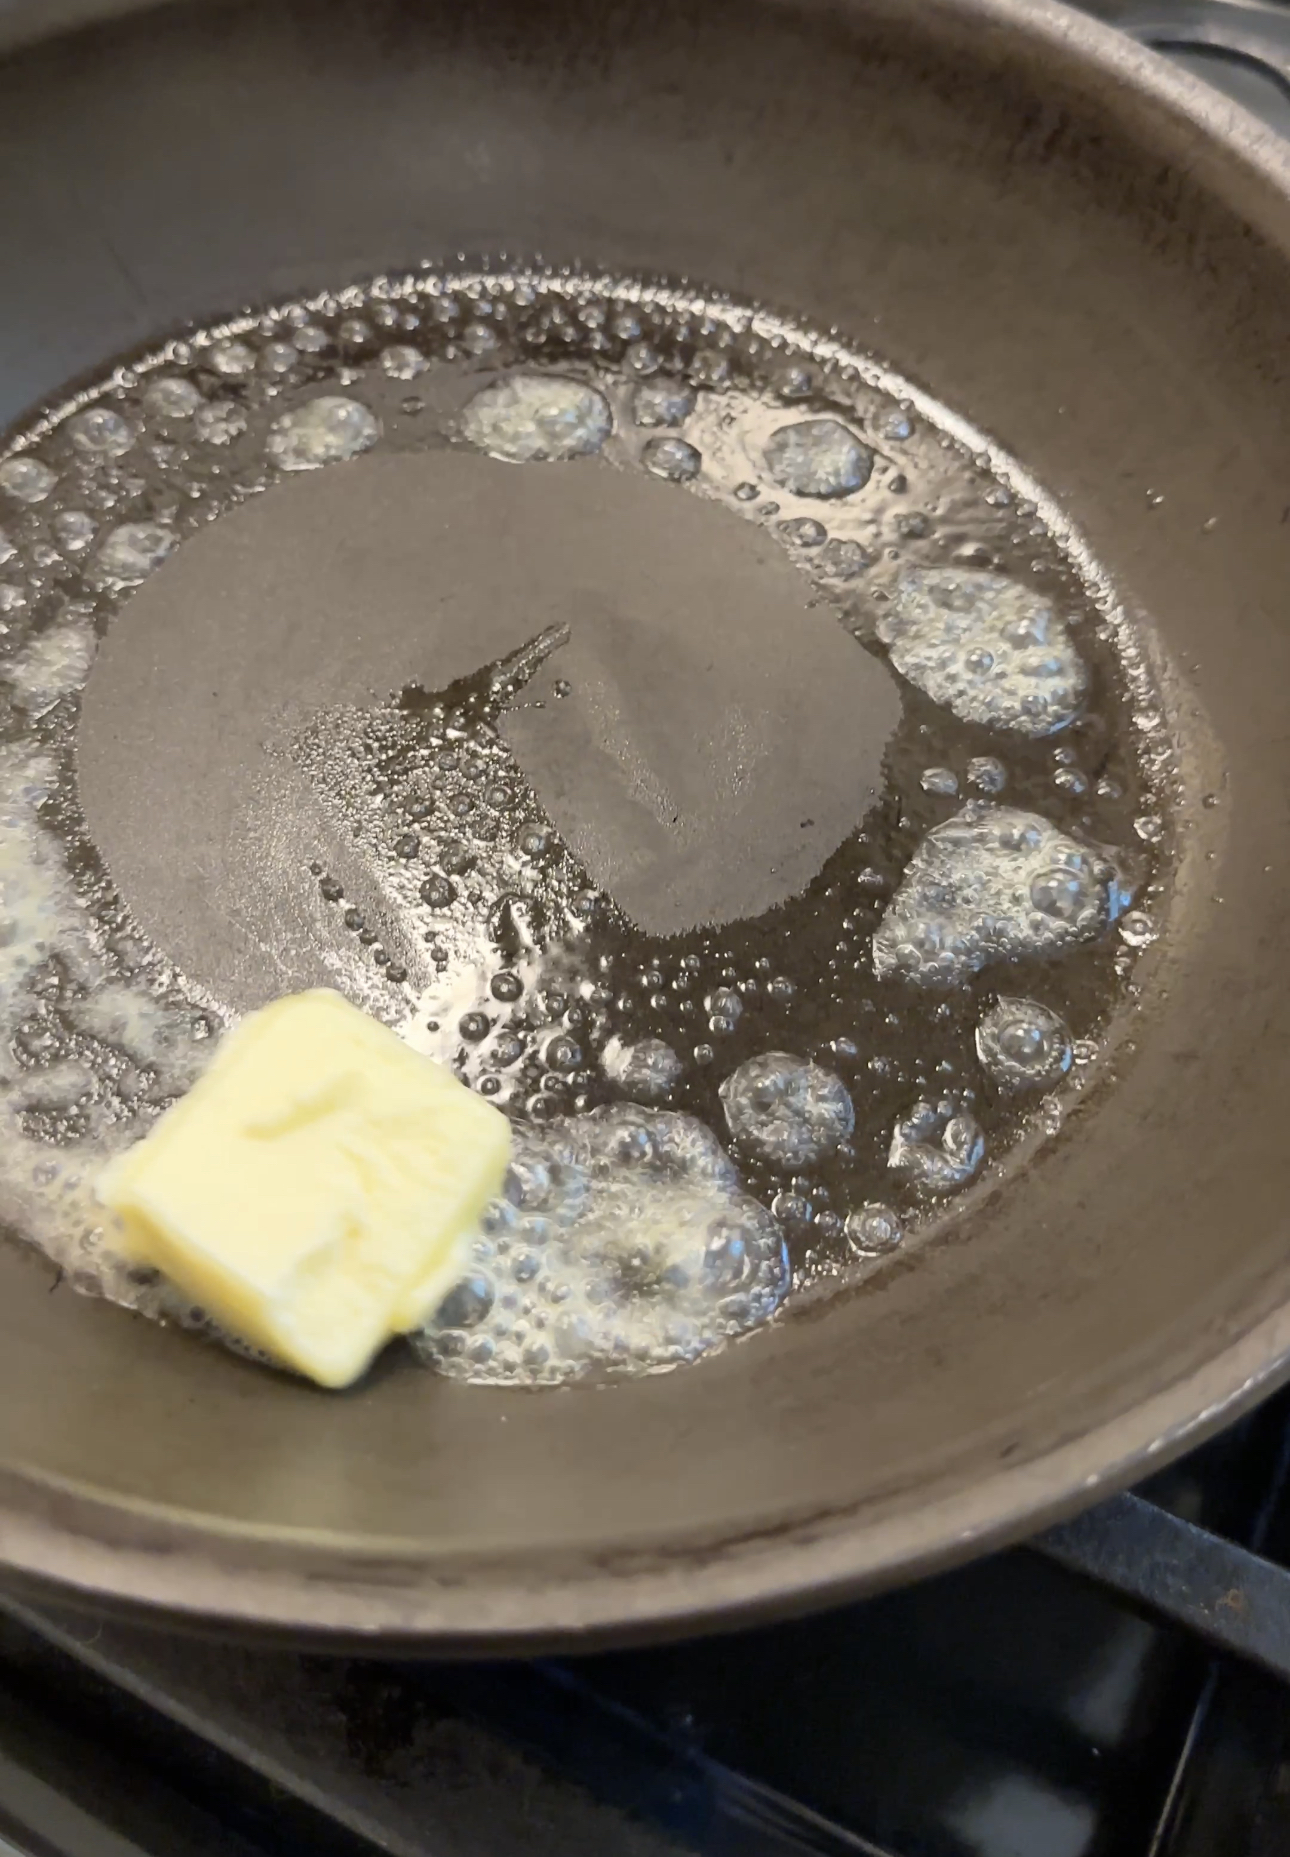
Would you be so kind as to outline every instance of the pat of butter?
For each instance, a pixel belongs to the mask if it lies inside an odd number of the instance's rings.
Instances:
[[[280,1000],[249,1017],[225,1039],[206,1073],[141,1142],[110,1165],[99,1182],[99,1197],[120,1219],[127,1254],[160,1270],[228,1329],[326,1386],[343,1387],[358,1377],[390,1336],[420,1325],[465,1272],[468,1235],[500,1188],[509,1155],[510,1131],[505,1116],[334,992],[319,989]]]

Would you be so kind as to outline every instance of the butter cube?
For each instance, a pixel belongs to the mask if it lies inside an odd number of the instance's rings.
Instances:
[[[126,1253],[160,1270],[227,1329],[326,1386],[341,1387],[357,1379],[389,1336],[419,1326],[465,1271],[468,1236],[503,1180],[511,1144],[506,1117],[333,991],[319,990],[284,998],[248,1018],[226,1038],[206,1073],[141,1142],[108,1166],[99,1183],[99,1197],[120,1219]]]

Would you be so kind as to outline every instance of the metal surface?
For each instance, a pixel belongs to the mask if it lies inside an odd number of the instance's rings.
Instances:
[[[1036,1543],[1061,1565],[1084,1574],[1190,1629],[1212,1646],[1244,1658],[1290,1683],[1290,1572],[1128,1493],[1123,1493],[1048,1532]]]
[[[1263,5],[1232,4],[1230,0],[1180,0],[1179,4],[1129,6],[1115,22],[1141,42],[1157,50],[1192,58],[1208,54],[1248,65],[1274,78],[1285,95],[1290,95],[1290,18]]]
[[[808,1604],[959,1559],[1091,1500],[1235,1412],[1285,1373],[1290,1337],[1289,1161],[1279,1111],[1290,1076],[1290,998],[1279,977],[1290,877],[1286,867],[1284,484],[1290,476],[1290,166],[1259,125],[1099,25],[1037,0],[675,5],[353,9],[321,3],[174,7],[15,54],[0,67],[0,240],[22,258],[0,285],[0,418],[9,418],[106,355],[193,316],[462,249],[691,276],[856,335],[996,435],[1055,492],[1183,674],[1169,683],[1187,787],[1176,920],[1112,1087],[1085,1100],[1064,1134],[1007,1192],[968,1206],[956,1235],[861,1295],[837,1298],[687,1373],[547,1397],[481,1394],[392,1368],[336,1401],[59,1290],[38,1260],[7,1249],[0,1258],[0,1555],[19,1577],[186,1618],[457,1650],[651,1634]]]

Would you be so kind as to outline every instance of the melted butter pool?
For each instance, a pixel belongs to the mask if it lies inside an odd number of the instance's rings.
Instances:
[[[399,451],[490,458],[511,471],[608,470],[658,480],[658,493],[753,527],[797,574],[805,603],[898,680],[902,709],[875,791],[857,793],[844,837],[773,907],[653,932],[579,851],[577,834],[528,777],[536,731],[579,714],[578,611],[458,680],[318,709],[293,734],[285,757],[308,792],[315,837],[293,870],[314,945],[334,984],[507,1110],[517,1131],[513,1175],[478,1237],[468,1276],[415,1345],[437,1371],[491,1385],[679,1366],[765,1322],[802,1290],[880,1268],[1088,1072],[1140,954],[1161,932],[1168,867],[1171,755],[1144,653],[1094,562],[1020,466],[876,360],[750,307],[641,285],[539,273],[448,276],[419,271],[201,331],[118,365],[97,385],[8,436],[0,478],[0,1218],[88,1292],[200,1327],[205,1318],[117,1259],[93,1198],[94,1175],[196,1077],[235,1006],[148,936],[87,826],[76,774],[81,693],[102,637],[130,624],[133,589],[164,582],[194,536],[291,480]],[[674,776],[624,707],[617,732],[632,790],[668,828]],[[703,688],[714,740],[723,740],[740,643]],[[733,735],[716,760],[736,768],[745,749]],[[205,898],[214,917],[237,903],[216,887]]]

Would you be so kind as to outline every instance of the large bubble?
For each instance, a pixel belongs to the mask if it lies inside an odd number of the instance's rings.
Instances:
[[[612,417],[606,399],[592,387],[560,376],[540,374],[509,374],[483,389],[470,401],[462,417],[462,431],[469,440],[491,456],[509,462],[558,462],[598,452],[612,429]]]
[[[898,580],[891,602],[883,609],[876,628],[899,672],[965,721],[1009,729],[1034,737],[1047,735],[1072,721],[1087,690],[1087,671],[1053,605],[1034,590],[999,574],[955,568],[908,569]]]
[[[977,1174],[985,1156],[985,1140],[975,1118],[953,1099],[937,1102],[919,1101],[908,1115],[897,1122],[891,1140],[888,1161],[890,1170],[905,1177],[916,1190],[929,1194],[944,1194],[959,1190]]]
[[[854,1130],[854,1109],[842,1080],[826,1069],[784,1053],[773,1052],[751,1059],[737,1069],[720,1088],[729,1130],[736,1141],[773,1167],[789,1172],[809,1166],[831,1154]]]
[[[791,1274],[780,1226],[765,1208],[742,1191],[737,1170],[706,1127],[686,1115],[622,1106],[556,1121],[545,1131],[519,1129],[505,1195],[489,1209],[468,1273],[413,1344],[443,1373],[481,1383],[556,1383],[603,1370],[651,1371],[690,1361],[772,1315],[787,1291]]]
[[[765,461],[768,474],[781,489],[797,495],[830,500],[844,497],[866,486],[872,472],[875,454],[836,419],[820,418],[793,423],[776,429],[765,445]]]
[[[380,438],[380,423],[365,405],[347,396],[330,394],[320,395],[274,421],[267,443],[268,453],[283,471],[299,472],[350,459],[369,449]]]
[[[975,1042],[978,1056],[985,1070],[1007,1090],[1051,1088],[1069,1069],[1073,1058],[1070,1032],[1060,1016],[1036,1000],[1002,996],[977,1024]]]
[[[872,941],[875,973],[938,986],[956,985],[994,960],[1024,956],[1051,957],[1099,934],[1126,909],[1132,895],[1124,872],[1107,852],[1078,843],[1037,814],[972,800],[951,819],[931,831],[917,849]]]

